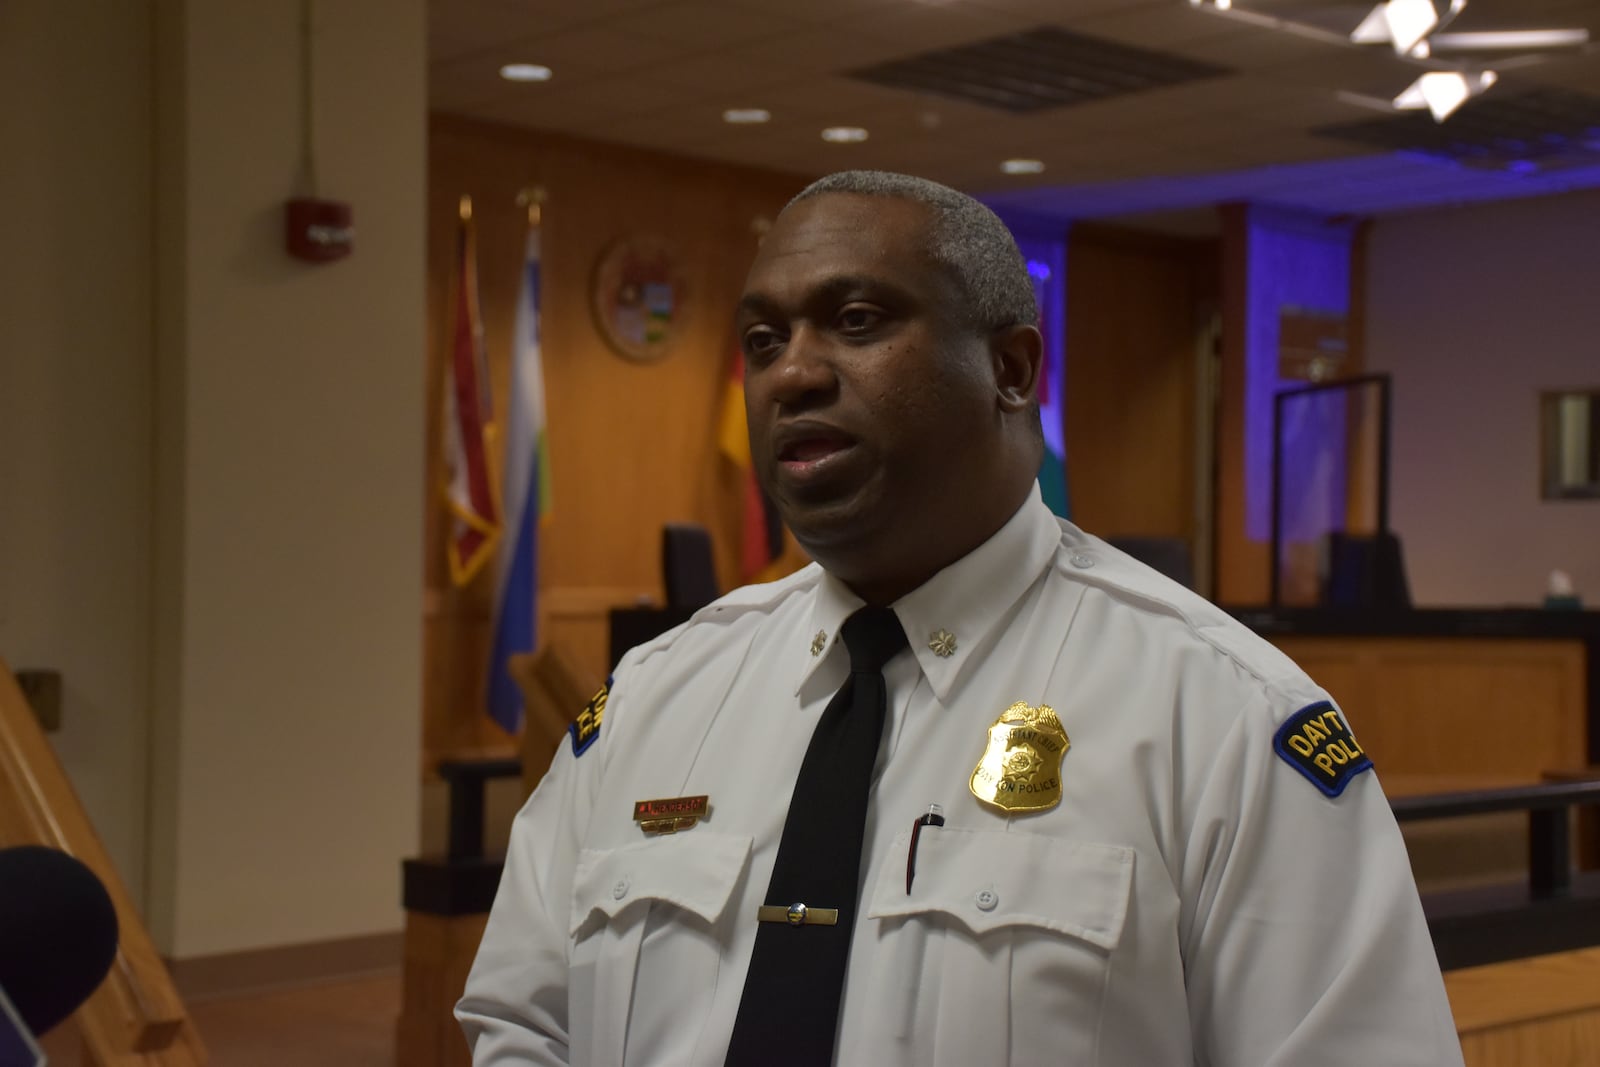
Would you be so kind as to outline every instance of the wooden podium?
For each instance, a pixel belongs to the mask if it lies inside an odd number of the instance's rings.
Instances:
[[[486,854],[484,844],[484,794],[488,780],[520,776],[529,794],[544,773],[571,720],[599,686],[559,646],[552,644],[531,655],[512,657],[511,669],[524,695],[525,719],[520,758],[442,760],[436,769],[450,787],[449,839],[445,856],[406,860],[403,865],[403,901],[406,911],[402,1012],[397,1025],[397,1064],[401,1067],[470,1067],[470,1052],[453,1014],[481,940],[499,879],[503,858]]]
[[[83,1039],[86,1061],[99,1067],[200,1067],[207,1062],[206,1052],[167,971],[124,886],[8,667],[0,660],[0,847],[33,844],[66,851],[88,866],[103,883],[113,903],[120,931],[117,957],[106,980],[73,1017]]]

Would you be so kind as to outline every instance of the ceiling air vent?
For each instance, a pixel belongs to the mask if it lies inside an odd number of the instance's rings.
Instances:
[[[849,76],[882,86],[936,95],[1015,113],[1026,113],[1080,104],[1230,73],[1227,68],[1044,26],[1026,32],[917,55],[850,72]]]
[[[1542,88],[1515,95],[1491,95],[1478,98],[1439,124],[1425,110],[1394,117],[1320,127],[1311,131],[1317,135],[1351,141],[1375,148],[1420,155],[1482,169],[1524,173],[1600,164],[1600,97],[1557,88]]]

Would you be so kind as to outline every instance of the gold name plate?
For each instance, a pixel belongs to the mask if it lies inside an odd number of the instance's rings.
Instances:
[[[633,818],[643,832],[650,834],[668,834],[691,828],[709,814],[708,795],[696,796],[637,801],[634,806]]]

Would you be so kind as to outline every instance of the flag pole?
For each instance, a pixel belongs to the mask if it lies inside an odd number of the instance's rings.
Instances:
[[[542,207],[548,198],[546,188],[540,184],[521,188],[516,197],[516,202],[519,207],[525,208],[527,215],[527,221],[529,228],[538,228],[542,221]]]

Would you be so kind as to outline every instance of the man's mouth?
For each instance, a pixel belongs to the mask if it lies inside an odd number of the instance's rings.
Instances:
[[[849,448],[853,443],[843,436],[823,435],[797,439],[786,444],[780,448],[778,455],[780,463],[790,467],[805,468],[821,462]]]

